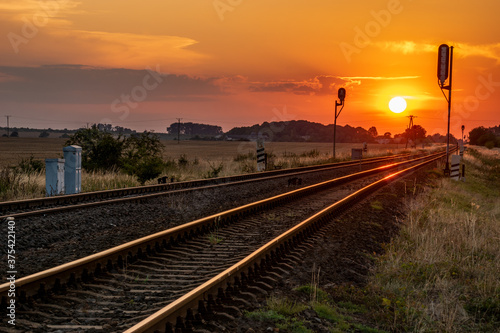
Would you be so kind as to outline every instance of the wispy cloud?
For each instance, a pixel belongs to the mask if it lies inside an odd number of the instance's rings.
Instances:
[[[337,76],[325,75],[320,75],[308,80],[295,81],[295,80],[264,82],[253,82],[248,89],[253,92],[285,92],[300,95],[322,95],[331,94],[336,88],[341,86],[345,87],[358,83],[351,80],[342,78]]]
[[[49,0],[45,1],[22,0],[4,2],[0,4],[0,30],[5,31],[9,42],[0,44],[0,53],[2,57],[2,64],[13,66],[34,66],[48,64],[74,63],[95,66],[119,67],[140,69],[157,64],[170,65],[169,71],[181,72],[201,62],[206,56],[191,49],[198,41],[187,37],[172,35],[163,35],[87,30],[75,28],[72,20],[75,14],[83,15],[88,14],[79,9],[80,2],[68,0]]]
[[[4,22],[5,21],[17,22],[19,24],[24,24],[28,21],[37,20],[38,25],[49,26],[59,25],[63,24],[66,25],[71,22],[66,17],[71,14],[82,13],[82,11],[76,8],[81,4],[77,1],[67,0],[49,0],[45,1],[25,0],[5,0],[0,3],[0,16]]]
[[[384,42],[378,42],[374,43],[375,46],[382,49],[398,53],[409,54],[421,53],[430,52],[436,52],[438,47],[434,44],[426,43],[418,43],[411,41],[386,41]]]
[[[344,76],[322,75],[308,80],[297,81],[291,80],[283,81],[261,82],[253,82],[248,89],[253,92],[283,92],[292,93],[300,95],[328,95],[336,92],[339,87],[347,88],[352,86],[361,85],[363,80],[401,80],[416,79],[421,76],[406,76],[392,77],[370,76]]]
[[[454,47],[456,50],[456,56],[461,57],[481,57],[493,59],[500,61],[500,43],[488,44],[474,44],[459,42],[448,42],[447,44]],[[397,53],[408,54],[416,54],[432,52],[437,54],[438,45],[431,43],[407,41],[387,41],[383,42],[378,42],[373,44],[379,48]]]
[[[421,77],[419,76],[399,76],[391,77],[373,76],[354,76],[350,77],[338,77],[340,78],[347,81],[352,80],[399,80],[416,79]]]

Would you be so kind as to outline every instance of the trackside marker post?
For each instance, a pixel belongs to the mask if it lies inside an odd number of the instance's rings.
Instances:
[[[257,146],[256,150],[257,154],[257,169],[260,173],[260,171],[264,171],[266,169],[267,159],[267,155],[265,152],[264,141],[262,138],[258,138],[260,139],[257,139]]]
[[[461,156],[459,155],[451,155],[451,166],[450,175],[451,179],[455,180],[459,180],[460,176],[460,168]]]

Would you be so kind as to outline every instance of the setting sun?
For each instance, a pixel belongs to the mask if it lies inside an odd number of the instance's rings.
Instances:
[[[392,112],[396,113],[400,113],[404,111],[406,109],[407,105],[406,100],[402,97],[399,96],[392,98],[389,103],[389,108]]]

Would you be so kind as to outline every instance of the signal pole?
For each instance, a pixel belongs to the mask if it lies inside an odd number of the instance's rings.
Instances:
[[[344,101],[346,93],[346,92],[344,88],[339,88],[338,93],[338,98],[340,99],[340,103],[335,100],[335,108],[334,127],[333,146],[333,158],[335,161],[336,153],[336,125],[337,119],[341,112],[344,106]],[[342,107],[338,113],[337,112],[337,108],[338,106],[342,106]]]
[[[453,54],[453,46],[449,47],[445,44],[439,45],[438,54],[438,83],[448,103],[448,112],[447,135],[446,158],[446,165],[444,171],[445,176],[450,176],[449,155],[450,127],[451,102],[452,94],[452,76]],[[447,98],[443,90],[449,90]],[[445,82],[449,75],[448,85],[445,85]]]

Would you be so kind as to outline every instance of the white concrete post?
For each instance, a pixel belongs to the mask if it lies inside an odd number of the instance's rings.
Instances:
[[[64,167],[65,159],[45,159],[46,173],[46,196],[52,196],[62,194],[64,193]]]
[[[65,159],[65,169],[64,173],[65,187],[65,194],[75,194],[81,192],[81,158],[82,148],[76,145],[72,145],[63,148],[64,155]]]

